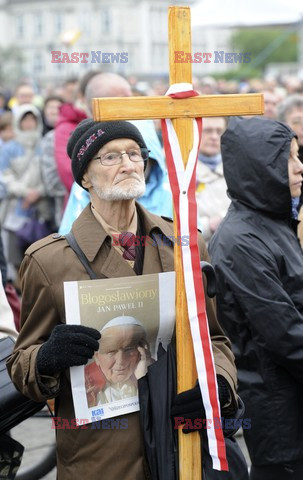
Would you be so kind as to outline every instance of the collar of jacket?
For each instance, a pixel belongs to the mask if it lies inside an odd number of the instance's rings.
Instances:
[[[73,224],[72,229],[77,242],[89,261],[92,262],[95,258],[97,254],[104,242],[110,243],[111,238],[97,221],[91,211],[90,202]],[[161,233],[166,237],[171,237],[172,233],[172,222],[171,224],[166,220],[158,216],[151,213],[138,203],[136,201],[136,207],[142,214],[146,235],[151,236],[152,233]]]

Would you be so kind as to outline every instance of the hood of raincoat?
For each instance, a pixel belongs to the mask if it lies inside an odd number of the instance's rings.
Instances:
[[[14,118],[13,123],[15,134],[14,140],[22,145],[26,149],[34,149],[41,138],[43,125],[42,124],[42,117],[40,112],[38,108],[31,104],[24,104],[19,106],[14,113]],[[21,130],[20,125],[22,118],[28,113],[32,113],[37,121],[37,125],[35,129],[31,130]]]
[[[17,133],[22,132],[23,132],[20,127],[20,123],[23,117],[28,113],[32,113],[35,118],[36,118],[37,122],[37,129],[34,130],[39,130],[40,134],[42,131],[42,118],[41,114],[39,110],[35,105],[29,104],[24,104],[19,106],[18,107],[14,113],[14,128]]]
[[[288,163],[292,138],[297,138],[295,133],[286,125],[280,122],[260,117],[254,117],[247,119],[240,117],[235,117],[230,120],[227,128],[221,139],[221,145],[224,173],[228,189],[228,193],[231,198],[238,201],[255,210],[261,211],[275,218],[285,218],[291,216],[291,198],[288,173]]]

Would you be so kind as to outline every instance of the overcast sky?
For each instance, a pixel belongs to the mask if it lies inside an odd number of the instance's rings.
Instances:
[[[197,2],[192,6],[191,11],[192,26],[200,25],[207,26],[239,26],[281,24],[286,24],[291,23],[300,19],[300,11],[303,15],[303,0],[240,0],[223,0],[202,0]]]

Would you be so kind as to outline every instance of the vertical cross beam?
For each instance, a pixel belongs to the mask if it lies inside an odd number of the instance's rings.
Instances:
[[[197,377],[193,347],[187,310],[187,305],[181,256],[181,247],[175,243],[174,253],[176,276],[176,320],[177,376],[177,388],[179,392],[192,388],[195,384]],[[191,53],[191,40],[190,7],[170,7],[168,23],[169,39],[169,62],[170,84],[179,83],[192,83],[192,71],[190,63],[175,63],[175,51],[182,51]],[[179,472],[180,480],[200,480],[202,476],[200,437],[198,431],[185,435],[180,428],[178,433],[179,453]],[[179,142],[184,165],[186,165],[188,156],[193,144],[193,120],[189,118],[180,118],[172,120]],[[177,222],[174,221],[174,236],[177,237]]]

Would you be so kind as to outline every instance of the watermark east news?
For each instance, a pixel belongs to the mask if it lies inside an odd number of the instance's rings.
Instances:
[[[81,52],[72,52],[70,53],[58,51],[51,51],[51,63],[128,63],[128,52],[103,52],[99,51]]]
[[[226,52],[222,51],[206,52],[198,52],[192,53],[181,51],[174,51],[174,62],[177,63],[247,63],[251,62],[251,53],[243,52],[238,53],[236,52]]]

